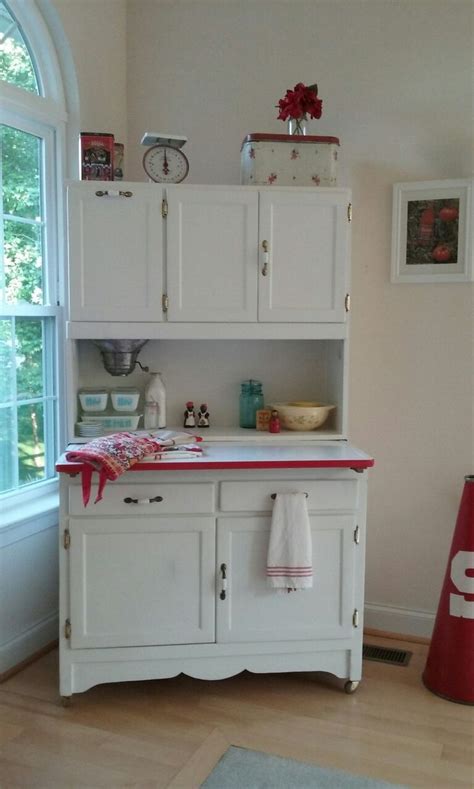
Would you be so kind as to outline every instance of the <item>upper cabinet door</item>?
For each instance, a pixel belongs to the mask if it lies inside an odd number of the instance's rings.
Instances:
[[[344,322],[345,316],[346,272],[348,268],[349,242],[349,191],[333,189],[279,191],[271,189],[260,194],[260,241],[259,320],[271,322]],[[268,250],[265,256],[264,247]]]
[[[192,322],[253,322],[257,320],[258,237],[258,191],[216,187],[178,186],[167,190],[168,207],[167,228],[167,266],[168,320]]]
[[[158,185],[118,182],[81,182],[68,187],[69,238],[69,265],[70,321],[162,321],[162,221],[161,210],[162,190]]]

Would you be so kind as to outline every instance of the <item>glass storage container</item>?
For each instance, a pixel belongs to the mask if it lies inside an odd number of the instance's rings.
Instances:
[[[239,401],[239,425],[243,428],[256,428],[256,410],[263,409],[264,401],[261,382],[253,379],[250,379],[241,383],[241,389]]]

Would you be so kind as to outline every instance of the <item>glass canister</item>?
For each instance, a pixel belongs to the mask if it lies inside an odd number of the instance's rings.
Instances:
[[[256,414],[257,410],[262,409],[264,404],[264,400],[261,381],[250,379],[241,383],[241,389],[239,401],[239,423],[241,428],[256,428]]]

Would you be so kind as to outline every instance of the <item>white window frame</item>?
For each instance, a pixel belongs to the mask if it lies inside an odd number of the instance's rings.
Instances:
[[[44,305],[1,305],[0,310],[2,317],[54,317],[56,329],[55,358],[44,361],[52,365],[55,371],[55,390],[57,399],[55,439],[56,446],[50,447],[55,453],[64,444],[66,415],[59,405],[64,404],[64,336],[64,298],[65,294],[64,267],[61,263],[65,258],[65,213],[63,184],[65,172],[68,117],[66,107],[63,76],[49,30],[35,0],[29,0],[27,4],[19,0],[6,0],[7,6],[17,21],[32,56],[41,95],[25,90],[0,79],[0,110],[2,123],[43,138],[43,160],[49,164],[44,167],[43,204],[46,227],[44,244],[47,257],[46,278],[44,284]],[[38,521],[44,529],[52,518],[57,520],[58,492],[58,478],[36,482],[0,496],[0,529],[32,521],[42,514],[50,513],[51,517]],[[66,66],[71,70],[69,61]]]

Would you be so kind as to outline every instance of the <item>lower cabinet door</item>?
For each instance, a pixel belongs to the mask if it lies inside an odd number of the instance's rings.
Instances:
[[[178,644],[213,642],[215,638],[215,519],[207,517],[174,518],[125,518],[70,519],[70,589],[71,648],[83,648]]]
[[[313,588],[290,593],[270,588],[267,584],[265,572],[271,521],[269,517],[251,517],[223,518],[218,520],[218,545],[217,566],[226,565],[227,587],[224,600],[219,595],[219,586],[222,582],[218,573],[217,602],[217,642],[281,641],[344,638],[351,636],[353,630],[354,568],[357,546],[354,541],[355,519],[349,515],[310,516],[313,553]]]

